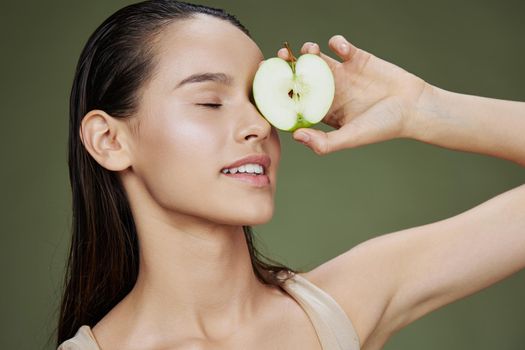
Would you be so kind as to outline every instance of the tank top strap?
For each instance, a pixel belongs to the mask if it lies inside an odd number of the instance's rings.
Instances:
[[[289,272],[293,276],[284,282],[283,289],[297,301],[307,314],[315,329],[323,350],[360,350],[359,340],[351,321],[338,303],[326,292],[299,274]],[[57,350],[101,350],[93,335],[89,326],[83,325],[78,330],[74,337],[62,343]]]
[[[307,314],[315,328],[323,350],[359,350],[360,346],[358,336],[350,319],[338,303],[326,292],[299,274],[294,273],[290,271],[280,271],[286,273],[291,273],[292,277],[284,282],[283,287],[302,307]]]
[[[87,325],[82,325],[77,331],[73,338],[67,340],[60,344],[57,350],[101,350],[92,332],[90,327]]]

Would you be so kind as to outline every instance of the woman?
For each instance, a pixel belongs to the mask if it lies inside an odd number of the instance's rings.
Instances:
[[[263,262],[253,245],[251,227],[268,222],[272,218],[280,149],[278,133],[256,110],[251,91],[253,77],[264,56],[247,31],[233,16],[213,8],[165,0],[134,4],[116,12],[93,33],[81,54],[72,90],[69,148],[74,217],[69,265],[61,311],[57,343],[60,349],[150,349],[194,347],[216,349],[380,349],[392,334],[424,314],[494,283],[525,267],[525,214],[525,186],[520,186],[450,219],[377,237],[363,243],[308,272],[296,271],[280,264]],[[302,141],[319,155],[403,136],[450,148],[495,155],[525,165],[525,146],[519,132],[525,128],[525,104],[457,94],[434,87],[415,76],[356,47],[338,35],[331,38],[328,45],[343,60],[342,64],[321,53],[318,46],[305,44],[301,51],[320,55],[330,66],[336,80],[336,98],[323,122],[337,129],[327,134],[315,129],[299,129],[292,134],[298,141],[302,132],[311,138]],[[239,170],[264,174],[233,177],[223,174],[224,168],[238,168],[239,162],[251,164]],[[285,51],[277,52],[282,58],[289,59]]]

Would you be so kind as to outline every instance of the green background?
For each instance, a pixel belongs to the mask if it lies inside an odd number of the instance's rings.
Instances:
[[[132,2],[126,1],[58,1],[3,2],[1,14],[1,161],[1,237],[0,265],[2,269],[0,349],[55,349],[48,339],[55,326],[63,271],[70,232],[70,193],[67,166],[68,97],[75,65],[83,45],[96,26],[117,9]],[[454,151],[406,139],[399,139],[342,151],[321,157],[281,132],[282,154],[274,218],[270,223],[255,228],[264,252],[295,268],[310,269],[374,236],[436,221],[458,214],[525,182],[525,169],[509,161],[471,153]],[[200,3],[223,8],[237,16],[250,31],[267,58],[275,55],[283,40],[288,40],[296,53],[305,41],[319,42],[323,52],[336,57],[327,47],[328,38],[341,33],[357,46],[397,65],[444,89],[470,94],[525,101],[525,26],[523,1],[396,1],[386,0],[359,1],[223,1],[200,1]],[[384,349],[523,349],[525,345],[525,274],[523,270],[504,281],[421,318],[395,335]],[[321,126],[326,132],[332,128]]]

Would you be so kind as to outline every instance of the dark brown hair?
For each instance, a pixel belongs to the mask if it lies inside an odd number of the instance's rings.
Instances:
[[[195,14],[206,14],[228,21],[249,36],[248,30],[233,16],[220,9],[177,1],[159,0],[139,2],[120,9],[104,21],[89,38],[81,53],[76,70],[70,97],[70,112],[68,150],[69,173],[72,192],[72,238],[66,268],[57,331],[57,346],[74,335],[81,325],[93,326],[130,292],[136,281],[139,267],[139,250],[136,229],[126,193],[117,174],[99,165],[84,148],[79,133],[82,118],[91,110],[100,109],[117,118],[128,118],[136,110],[139,90],[151,76],[155,58],[153,52],[154,40],[165,26],[177,20],[191,19]],[[279,286],[286,278],[280,279],[276,276],[279,271],[297,272],[262,255],[255,247],[253,229],[249,226],[243,226],[254,272],[261,283]]]

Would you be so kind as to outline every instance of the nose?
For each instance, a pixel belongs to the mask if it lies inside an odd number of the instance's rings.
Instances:
[[[238,131],[238,139],[242,140],[261,139],[258,141],[266,140],[270,135],[272,130],[272,126],[261,114],[257,108],[254,103],[247,103],[247,107],[244,112],[241,116],[241,120]]]

